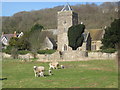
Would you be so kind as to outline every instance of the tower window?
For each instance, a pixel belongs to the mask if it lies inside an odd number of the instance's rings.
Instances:
[[[64,51],[68,50],[67,49],[67,45],[65,43],[64,45]]]
[[[64,24],[66,24],[66,21],[64,21]]]

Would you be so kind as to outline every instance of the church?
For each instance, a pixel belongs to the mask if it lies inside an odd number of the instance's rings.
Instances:
[[[52,40],[52,42],[49,36],[46,36],[45,44],[46,43],[48,43],[44,45],[45,48],[50,49],[55,49],[52,47],[57,47],[57,50],[62,52],[65,51],[70,51],[73,49],[69,46],[68,45],[68,38],[67,31],[68,33],[68,28],[74,25],[80,24],[78,22],[78,14],[75,12],[74,11],[69,4],[68,4],[64,6],[62,10],[57,12],[57,29],[47,30],[48,31],[54,32],[53,33],[55,36],[56,34],[56,40]],[[82,51],[89,51],[93,50],[91,51],[99,50],[102,45],[101,42],[101,40],[104,34],[104,30],[100,29],[92,29],[86,30],[86,28],[83,34],[82,34],[84,37],[84,41],[81,47],[77,48],[77,50]],[[57,43],[55,45],[53,42],[53,41]],[[81,23],[82,24],[83,24],[82,20]],[[58,46],[53,46],[56,45]]]
[[[78,14],[73,11],[69,4],[67,4],[62,10],[58,12],[58,36],[57,34],[58,48],[56,48],[60,51],[65,51],[65,50],[69,51],[72,50],[71,47],[68,46],[68,38],[67,31],[68,33],[68,28],[74,25],[77,25],[78,23]],[[78,50],[92,50],[90,49],[91,47],[91,38],[89,34],[89,32],[85,32],[83,33],[84,39],[84,43],[83,41],[82,47],[78,48]]]

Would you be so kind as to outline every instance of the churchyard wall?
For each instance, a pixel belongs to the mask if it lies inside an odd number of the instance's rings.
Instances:
[[[70,51],[58,52],[58,51],[52,54],[37,54],[38,61],[79,61],[92,60],[99,59],[97,60],[103,59],[107,59],[105,60],[110,59],[116,59],[117,55],[117,52],[113,53],[108,53],[96,52],[92,52],[80,51],[76,50],[78,51],[72,51],[68,52]],[[33,58],[33,55],[31,54],[28,54],[24,55],[20,55],[18,56],[20,60],[21,59],[28,58],[29,59]],[[11,58],[11,55],[3,53],[0,53],[1,54],[3,58]]]

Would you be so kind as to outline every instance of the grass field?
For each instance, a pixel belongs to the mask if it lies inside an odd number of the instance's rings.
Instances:
[[[117,88],[118,86],[118,78],[117,65],[115,61],[113,60],[99,60],[83,61],[65,62],[60,62],[61,65],[62,63],[65,67],[65,69],[63,69],[53,70],[53,74],[52,76],[48,76],[48,63],[39,62],[33,61],[35,62],[21,62],[18,60],[13,60],[7,59],[9,60],[3,60],[3,77],[6,77],[7,79],[8,80],[3,80],[3,88]],[[33,67],[34,65],[41,66],[39,65],[45,66],[45,67],[47,70],[45,72],[46,77],[34,77]]]

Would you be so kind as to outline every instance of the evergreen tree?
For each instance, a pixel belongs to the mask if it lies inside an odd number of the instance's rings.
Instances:
[[[68,38],[69,46],[72,47],[73,50],[75,50],[79,47],[82,46],[82,45],[84,38],[82,34],[83,34],[85,27],[86,26],[82,24],[78,24],[78,25],[71,26],[68,30]]]
[[[115,19],[111,24],[111,26],[105,29],[104,39],[103,37],[102,42],[103,44],[102,49],[115,48],[116,48],[116,46],[119,42],[120,44],[120,19]]]

